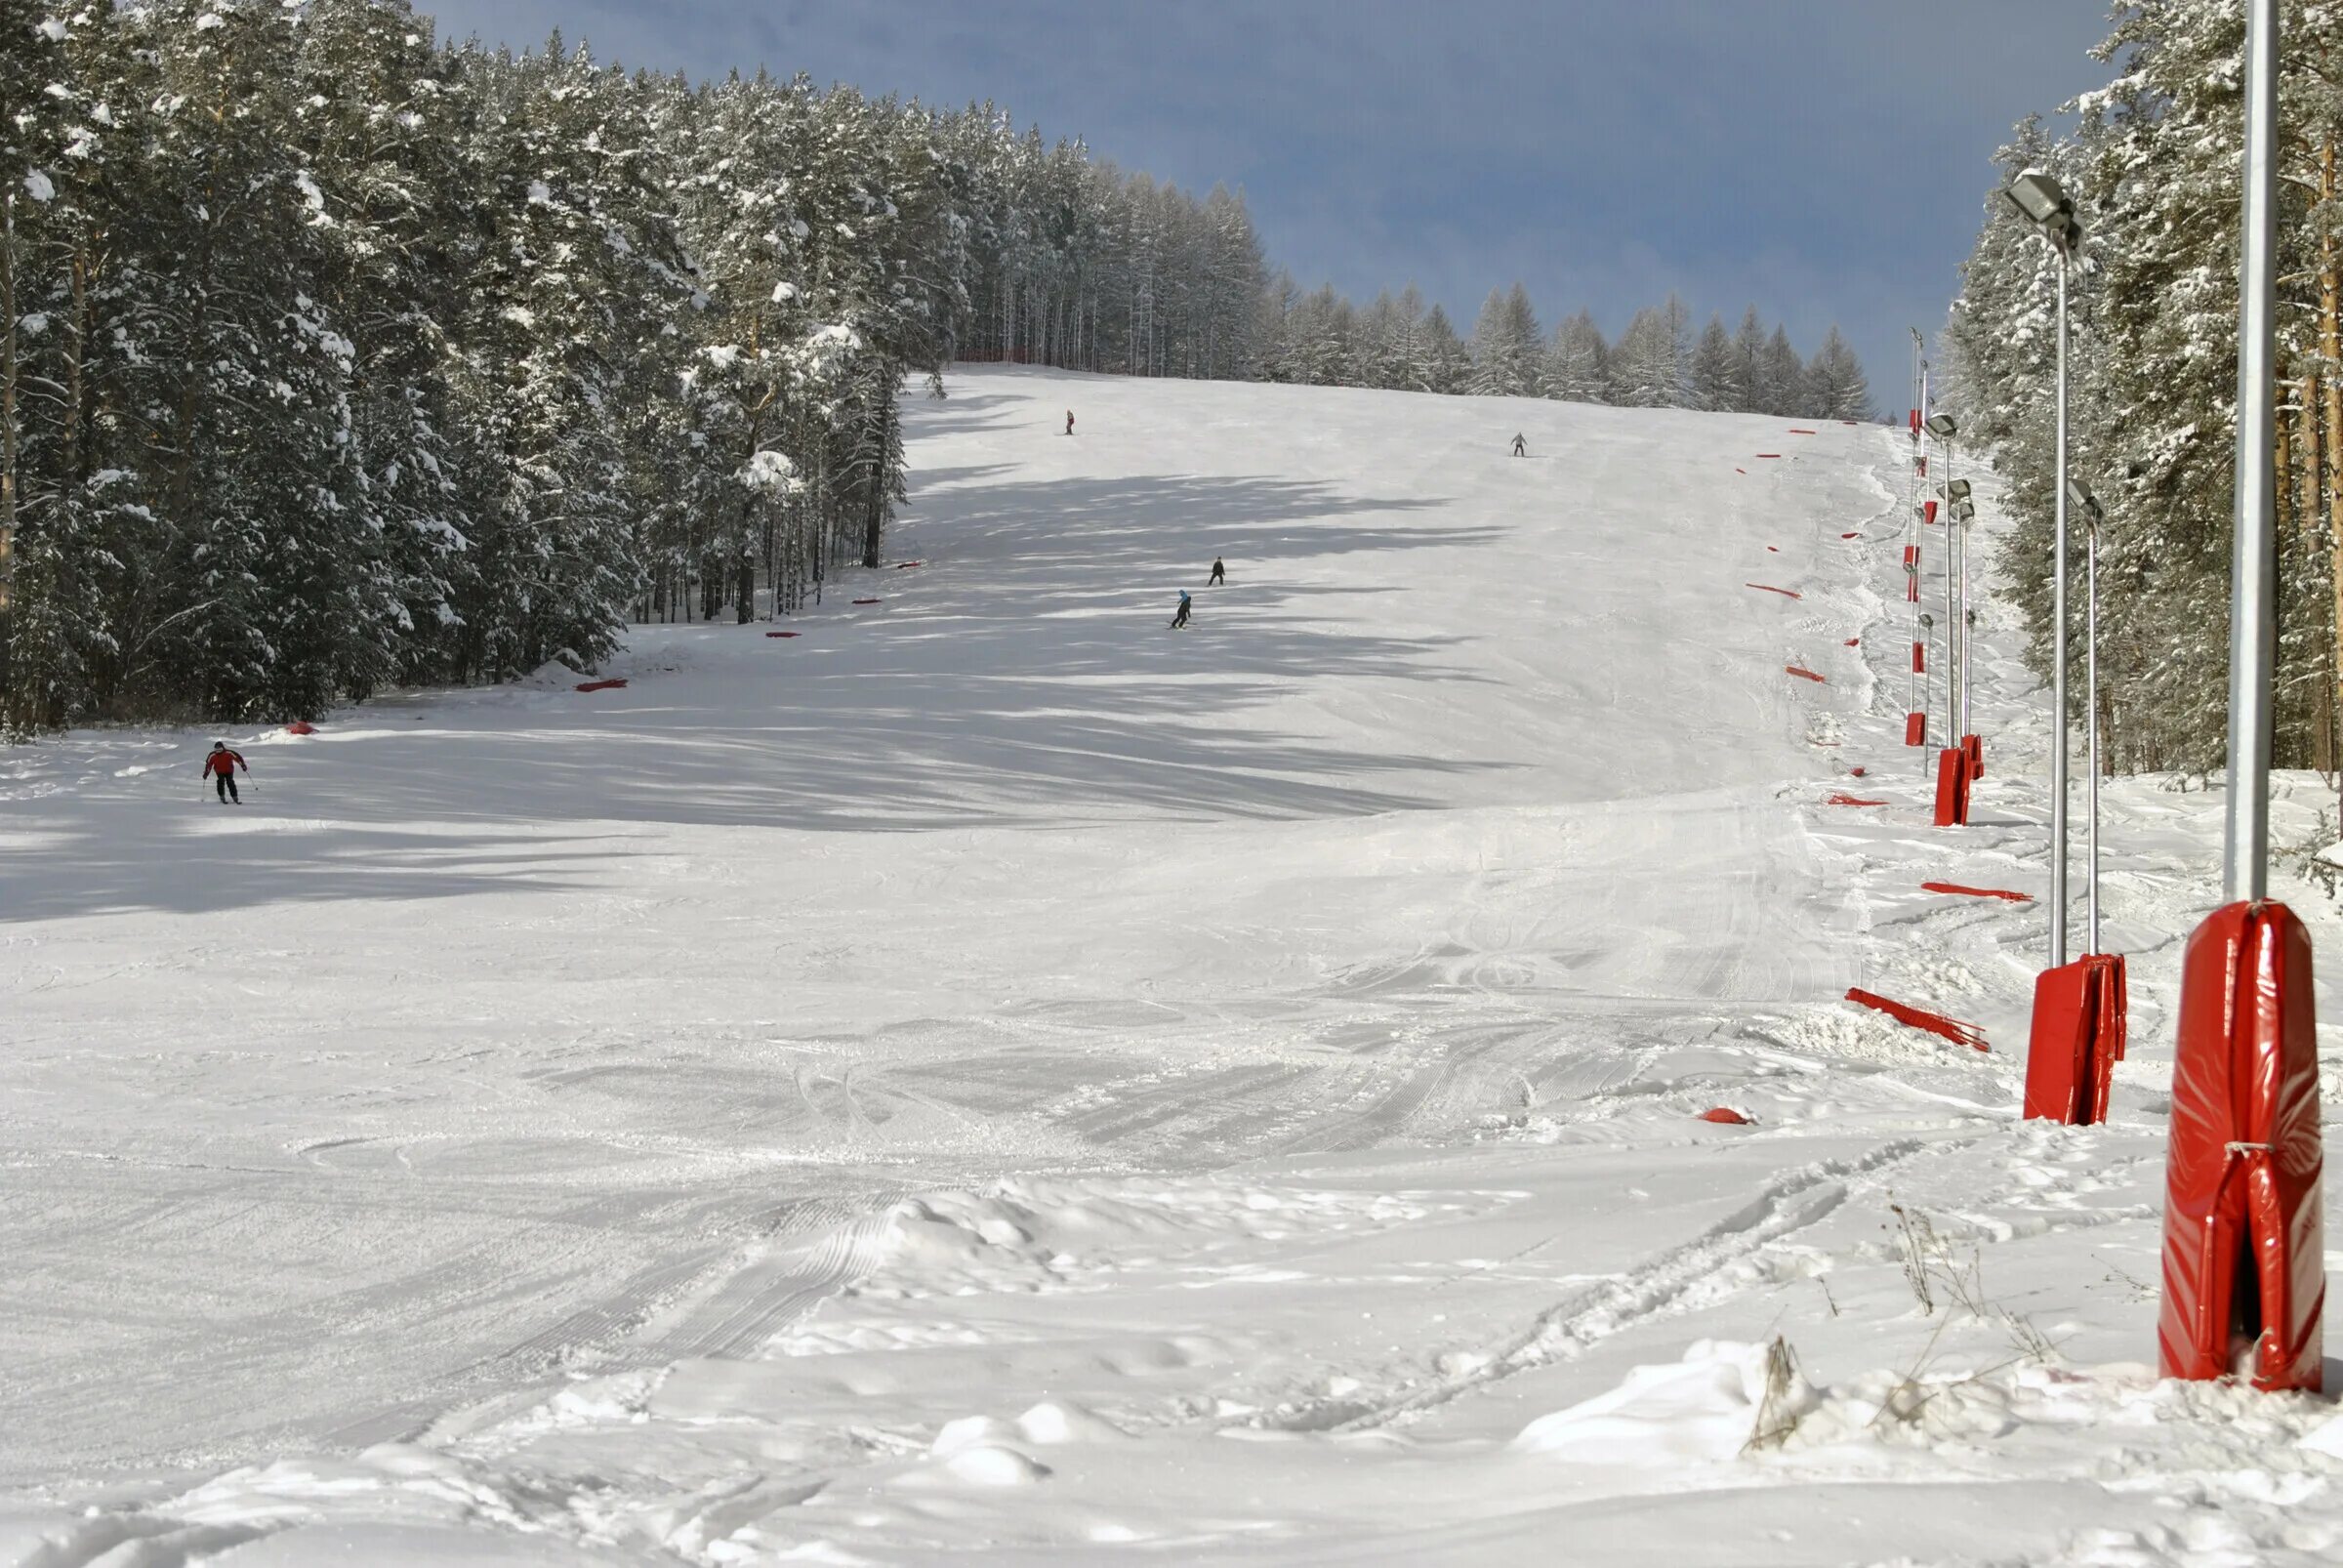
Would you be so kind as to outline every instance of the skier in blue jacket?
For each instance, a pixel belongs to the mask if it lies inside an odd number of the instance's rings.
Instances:
[[[1173,619],[1170,624],[1171,629],[1184,628],[1188,623],[1191,611],[1191,598],[1189,593],[1184,589],[1180,591],[1177,608]]]

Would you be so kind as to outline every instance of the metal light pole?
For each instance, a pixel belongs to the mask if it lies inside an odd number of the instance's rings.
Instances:
[[[2276,501],[2274,466],[2268,456],[2275,446],[2275,203],[2277,22],[2274,0],[2249,0],[2237,438],[2224,897],[2260,902],[2267,897],[2268,794],[2275,653]]]
[[[2086,606],[2085,629],[2086,654],[2086,767],[2089,773],[2086,794],[2086,953],[2101,952],[2099,892],[2100,875],[2099,830],[2100,822],[2099,794],[2102,763],[2097,694],[2098,594],[2097,587],[2098,533],[2104,510],[2086,485],[2070,478],[2065,487],[2069,500],[2083,513],[2086,540]]]
[[[2008,200],[2037,227],[2056,254],[2057,310],[2054,507],[2053,635],[2054,731],[2051,763],[2051,833],[2049,966],[2054,969],[2066,965],[2068,917],[2068,763],[2067,640],[2069,382],[2068,275],[2083,232],[2072,202],[2056,180],[2041,170],[2023,172],[2004,192]]]

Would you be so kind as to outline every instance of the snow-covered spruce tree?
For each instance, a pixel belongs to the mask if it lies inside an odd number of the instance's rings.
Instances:
[[[1684,326],[1688,312],[1672,294],[1665,306],[1638,310],[1613,348],[1609,362],[1610,401],[1622,406],[1651,408],[1685,406],[1686,396]]]
[[[1720,317],[1713,314],[1692,351],[1688,377],[1691,407],[1713,411],[1740,412],[1746,403],[1746,391],[1733,343]]]
[[[1542,337],[1526,288],[1517,281],[1509,291],[1491,291],[1476,322],[1471,348],[1473,364],[1471,391],[1484,395],[1541,396],[1542,390]]]
[[[1590,311],[1583,309],[1559,324],[1546,351],[1543,379],[1546,395],[1562,400],[1590,403],[1607,402],[1609,392],[1607,362],[1610,351]]]
[[[1858,359],[1834,324],[1826,329],[1825,338],[1804,372],[1807,416],[1818,419],[1868,421],[1875,415],[1866,376]]]
[[[2102,715],[2115,767],[2208,770],[2221,763],[2225,733],[2226,636],[2235,407],[2240,14],[2211,0],[2161,0],[2125,9],[2100,55],[2117,67],[2110,87],[2084,97],[2076,138],[2054,143],[2028,123],[2001,158],[2005,178],[2028,166],[2050,167],[2077,199],[2091,232],[2087,269],[2073,278],[2073,463],[2108,509],[2103,538]],[[2332,765],[2336,758],[2335,433],[2343,425],[2336,385],[2339,275],[2334,244],[2336,137],[2343,132],[2343,20],[2330,0],[2292,5],[2281,80],[2279,315],[2280,628],[2276,751],[2281,763]],[[2042,245],[2003,211],[1994,195],[1948,332],[1959,396],[1996,448],[2022,524],[2009,550],[2035,627],[2034,661],[2046,671],[2049,647],[2051,264]]]

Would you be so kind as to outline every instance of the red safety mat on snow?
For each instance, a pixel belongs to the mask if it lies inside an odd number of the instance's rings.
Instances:
[[[1783,454],[1776,452],[1761,452],[1753,455],[1759,459],[1779,459]]]
[[[1813,671],[1793,665],[1785,666],[1787,674],[1820,683],[1827,683],[1827,678]]]
[[[1854,647],[1859,646],[1861,641],[1860,638],[1850,638],[1845,640],[1843,645],[1850,647]]]
[[[853,599],[851,602],[856,605],[865,605],[881,603],[882,599],[878,598],[862,598]]]
[[[1773,586],[1751,582],[1744,585],[1748,588],[1780,595],[1795,599],[1802,598],[1801,593]]]
[[[2217,909],[2196,928],[2185,951],[2170,1109],[2158,1343],[2163,1375],[2204,1381],[2230,1373],[2235,1341],[2249,1341],[2252,1382],[2257,1388],[2318,1390],[2322,1387],[2323,1288],[2322,1162],[2311,943],[2302,923],[2282,904],[2239,902]]]
[[[1726,1125],[1750,1125],[1751,1119],[1732,1109],[1720,1106],[1712,1108],[1700,1114],[1699,1119],[1705,1122]]]
[[[898,570],[918,568],[924,565],[924,560],[915,559],[897,562],[894,569]]]
[[[1921,885],[1923,890],[1946,894],[1994,898],[2014,902],[2033,902],[2032,895],[2012,890],[1978,887],[1929,880]]]
[[[305,721],[297,721],[285,726],[287,733],[299,736],[304,736],[315,733],[315,726]]]
[[[1846,806],[1882,806],[1890,803],[1883,800],[1874,800],[1859,798],[1842,792],[1834,792],[1825,799],[1827,805]]]
[[[1850,769],[1851,776],[1860,777],[1865,776],[1867,771],[1866,767],[1862,766],[1855,766]]]
[[[796,639],[803,634],[792,631],[774,631],[764,634],[767,639]]]
[[[1788,433],[1802,435],[1813,435],[1819,433],[1814,430],[1795,428],[1789,428]]]
[[[1842,540],[1851,540],[1860,537],[1859,532],[1843,532],[1840,536]]]
[[[574,688],[580,692],[590,692],[607,689],[622,688],[628,686],[628,681],[624,679],[608,679],[580,683]]]
[[[1976,1026],[1948,1016],[1906,1005],[1858,988],[1850,988],[1845,995],[1845,1000],[1885,1013],[1901,1022],[1982,1052],[1991,1051],[1986,1038]]]

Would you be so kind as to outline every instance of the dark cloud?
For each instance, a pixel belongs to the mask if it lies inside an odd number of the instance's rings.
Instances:
[[[949,104],[990,99],[1052,136],[1078,136],[1122,165],[1193,186],[1243,186],[1275,261],[1358,296],[1415,281],[1467,325],[1489,287],[1524,280],[1547,321],[1588,305],[1612,330],[1674,286],[1702,312],[1756,305],[1810,349],[1834,319],[1862,352],[1883,405],[1901,400],[1908,326],[1941,323],[1993,178],[1989,156],[2023,113],[2049,110],[2108,74],[2085,53],[2106,31],[2098,0],[423,0],[448,33],[526,46],[556,27],[609,59],[706,75],[760,66]]]

